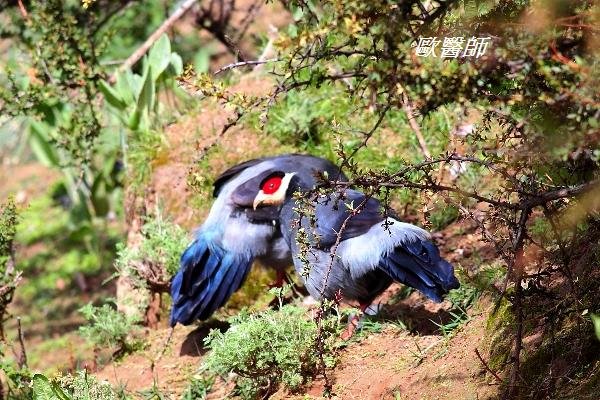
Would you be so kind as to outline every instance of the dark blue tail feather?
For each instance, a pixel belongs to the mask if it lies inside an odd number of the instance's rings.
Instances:
[[[196,239],[182,254],[179,270],[173,279],[171,286],[171,294],[173,301],[170,318],[171,327],[178,323],[188,325],[199,319],[203,320],[207,319],[220,307],[224,305],[229,298],[242,284],[250,269],[253,259],[226,251],[206,238],[200,233]]]
[[[443,295],[447,294],[449,290],[454,289],[459,287],[459,283],[454,274],[453,266],[441,257],[438,249],[432,242],[424,240],[416,240],[404,244],[398,247],[390,254],[381,260],[379,266],[382,269],[392,278],[397,281],[417,289],[426,295],[434,301],[441,302]]]

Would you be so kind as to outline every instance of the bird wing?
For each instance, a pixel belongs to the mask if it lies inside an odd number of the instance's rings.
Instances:
[[[376,199],[372,198],[367,199],[364,194],[354,190],[349,189],[344,191],[335,193],[329,196],[321,196],[314,204],[314,212],[316,217],[316,221],[314,227],[307,224],[308,218],[303,218],[303,225],[317,236],[316,247],[322,250],[327,250],[337,241],[337,237],[345,221],[347,220],[346,224],[342,232],[340,241],[342,241],[365,234],[374,225],[383,221],[384,217],[380,211],[380,204]],[[348,219],[354,208],[360,208],[360,212]]]
[[[336,241],[343,224],[347,220],[345,228],[341,233],[340,240],[336,253],[343,266],[348,269],[352,279],[358,279],[378,268],[382,270],[392,278],[419,290],[435,301],[441,301],[442,295],[459,286],[452,265],[441,258],[438,248],[431,242],[429,233],[414,225],[401,222],[395,218],[382,215],[381,205],[378,201],[354,190],[346,190],[340,194],[335,194],[328,199],[320,198],[315,207],[315,226],[311,227],[308,223],[309,217],[303,218],[303,226],[308,234],[313,246],[321,250],[328,250]],[[353,209],[363,204],[360,212],[348,219]]]
[[[402,243],[386,256],[381,258],[379,263],[379,267],[395,280],[417,289],[433,300],[438,302],[442,302],[442,296],[450,290],[460,287],[458,281],[454,275],[454,270],[451,264],[442,258],[438,249],[431,241],[425,240],[411,240]]]
[[[203,320],[208,319],[212,313],[225,304],[230,297],[243,283],[250,269],[253,260],[249,255],[225,251],[213,242],[208,235],[201,232],[195,240],[184,252],[181,257],[180,267],[171,284],[171,294],[173,301],[170,318],[170,323],[173,327],[177,322],[187,325],[198,319]]]

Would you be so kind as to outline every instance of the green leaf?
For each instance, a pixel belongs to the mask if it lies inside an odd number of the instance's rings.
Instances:
[[[163,34],[156,42],[149,51],[148,56],[148,62],[152,69],[152,80],[156,81],[160,75],[168,66],[171,61],[171,50],[170,41],[167,35]]]
[[[594,326],[595,334],[597,339],[600,341],[600,315],[592,314],[590,314],[591,319]]]
[[[209,71],[210,56],[211,54],[209,50],[205,48],[203,48],[198,51],[194,57],[194,68],[197,73],[204,73]]]
[[[110,209],[110,205],[108,197],[108,192],[106,182],[101,171],[96,176],[93,183],[91,190],[91,199],[94,209],[96,216],[100,216],[105,217]]]
[[[154,108],[155,85],[155,81],[152,77],[152,72],[154,69],[150,64],[144,76],[144,82],[138,99],[137,100],[137,109],[141,111],[144,109],[150,111]]]
[[[49,128],[44,124],[37,121],[32,121],[30,125],[29,136],[29,144],[37,159],[44,165],[48,167],[59,167],[59,157],[54,147],[52,146],[46,133]]]
[[[144,82],[144,77],[133,73],[129,72],[126,76],[129,84],[132,89],[133,94],[134,98],[134,102],[137,102],[138,99],[142,90]]]
[[[104,96],[107,102],[112,106],[120,110],[125,109],[127,105],[117,91],[110,86],[106,81],[100,80],[98,87],[100,91]]]
[[[136,108],[131,115],[128,121],[128,127],[132,130],[137,130],[140,124],[141,114],[141,112]]]
[[[35,374],[32,379],[33,383],[33,400],[72,400],[58,385],[51,383],[47,377],[41,374]]]
[[[175,53],[171,53],[171,57],[170,64],[174,71],[175,75],[181,75],[183,72],[183,61],[179,54]]]
[[[130,70],[126,72],[121,72],[117,73],[115,85],[115,89],[123,100],[127,105],[134,104],[136,99],[135,100],[135,96],[136,90],[133,81],[133,75]]]

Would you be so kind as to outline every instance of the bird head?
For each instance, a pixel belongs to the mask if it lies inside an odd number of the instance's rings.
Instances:
[[[287,173],[281,171],[277,171],[270,174],[261,181],[259,188],[260,188],[254,200],[253,205],[255,211],[260,205],[277,206],[283,204],[285,200],[287,191],[295,172]]]

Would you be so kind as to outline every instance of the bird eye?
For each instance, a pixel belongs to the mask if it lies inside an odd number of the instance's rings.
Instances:
[[[279,188],[281,184],[283,178],[276,176],[273,177],[269,178],[263,183],[262,188],[263,192],[266,194],[272,194],[276,192]]]

